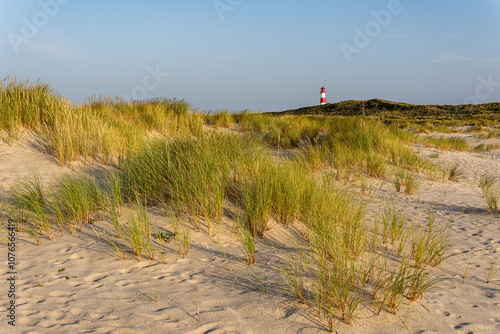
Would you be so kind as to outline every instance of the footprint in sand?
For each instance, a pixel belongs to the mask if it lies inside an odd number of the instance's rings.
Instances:
[[[462,329],[462,328],[470,325],[472,324],[468,322],[464,322],[464,323],[459,324],[455,326],[454,325],[454,329]]]
[[[72,251],[73,247],[74,246],[69,246],[68,248],[58,249],[57,248],[56,253],[61,255],[63,254],[70,253]]]
[[[69,310],[69,312],[71,315],[75,315],[76,316],[81,315],[84,311],[81,309],[77,308],[73,308]]]
[[[53,319],[57,321],[63,320],[66,316],[65,312],[64,312],[57,310],[55,311],[51,311],[48,313],[48,317],[49,319]]]
[[[65,291],[56,290],[49,293],[49,296],[54,297],[71,297],[75,295],[75,293],[72,293]]]
[[[32,317],[40,313],[40,311],[36,310],[29,312],[26,313],[26,317]]]
[[[119,287],[125,287],[130,285],[133,284],[133,281],[129,280],[119,280],[114,283],[114,286]]]
[[[153,279],[157,280],[161,280],[170,278],[170,276],[162,275],[163,276],[159,276]]]
[[[69,260],[81,260],[85,259],[85,257],[81,255],[80,255],[77,253],[70,255]]]
[[[217,333],[229,333],[225,330],[219,330],[219,326],[217,324],[211,323],[207,323],[209,324],[205,324],[199,327],[195,330],[186,333],[193,334]]]
[[[92,283],[98,282],[108,277],[108,275],[96,274],[90,274],[84,278],[84,281],[89,282],[94,282]]]

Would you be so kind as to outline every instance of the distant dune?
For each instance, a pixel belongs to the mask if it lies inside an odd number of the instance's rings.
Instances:
[[[412,118],[413,119],[456,119],[460,120],[473,118],[490,119],[500,119],[500,103],[489,103],[473,105],[416,105],[398,102],[394,102],[378,99],[373,99],[369,100],[348,100],[340,102],[313,106],[279,112],[272,114],[285,115],[318,115],[341,116],[371,116],[387,118],[402,119]]]

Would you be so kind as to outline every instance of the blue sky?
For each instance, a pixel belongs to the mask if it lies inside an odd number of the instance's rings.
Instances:
[[[321,85],[326,87],[328,103],[350,99],[366,99],[377,98],[419,104],[456,104],[500,101],[500,0],[311,0],[307,1],[261,0],[111,0],[107,1],[87,0],[0,0],[0,76],[16,76],[18,80],[42,80],[73,102],[81,102],[88,96],[110,95],[136,98],[175,97],[187,100],[193,107],[202,110],[218,109],[275,111],[318,104]]]

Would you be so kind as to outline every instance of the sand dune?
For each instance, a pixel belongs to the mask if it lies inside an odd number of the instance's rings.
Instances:
[[[166,244],[166,264],[145,259],[140,262],[129,253],[124,261],[116,259],[116,255],[104,239],[113,226],[106,221],[84,226],[83,231],[56,237],[53,242],[44,237],[40,248],[26,234],[18,234],[17,265],[17,325],[14,332],[6,323],[6,308],[2,306],[0,332],[5,333],[281,333],[321,333],[327,331],[326,325],[304,306],[286,297],[279,288],[280,284],[273,268],[280,262],[274,247],[285,247],[288,233],[284,227],[275,226],[257,246],[255,273],[246,266],[243,258],[244,252],[231,232],[233,222],[226,218],[222,226],[220,246],[204,232],[192,234],[192,246],[186,258],[180,258],[174,244]],[[378,317],[370,307],[363,307],[352,325],[337,322],[335,330],[340,333],[500,333],[500,274],[489,283],[485,283],[490,262],[500,254],[500,214],[488,214],[478,183],[479,176],[489,173],[500,179],[500,150],[483,153],[457,152],[441,152],[420,147],[420,154],[444,166],[458,165],[463,174],[459,182],[425,181],[416,195],[410,196],[396,192],[390,181],[370,180],[368,218],[372,219],[381,202],[391,201],[408,210],[415,220],[423,219],[432,204],[437,212],[436,224],[440,227],[449,222],[450,234],[453,245],[450,256],[437,270],[447,278],[439,287],[427,293],[420,302],[405,306],[397,316],[383,313]],[[51,157],[33,145],[33,138],[26,135],[12,146],[0,143],[0,193],[3,197],[33,165],[45,180],[54,179],[62,170]],[[152,220],[159,226],[167,226],[168,222],[158,209],[152,208],[149,212]],[[468,277],[462,285],[462,277],[469,260],[472,266]],[[262,279],[269,292],[264,292],[256,275]],[[1,265],[0,272],[5,277],[6,265]]]

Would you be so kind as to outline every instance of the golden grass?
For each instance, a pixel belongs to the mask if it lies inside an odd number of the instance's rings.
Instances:
[[[434,221],[427,228],[413,228],[408,214],[393,206],[387,206],[381,215],[382,229],[376,224],[370,230],[365,220],[365,201],[339,189],[334,180],[352,181],[359,177],[384,178],[389,170],[396,170],[395,186],[399,192],[404,184],[408,195],[417,192],[419,183],[415,173],[434,170],[435,166],[412,151],[408,144],[426,142],[414,135],[375,119],[292,116],[279,117],[245,112],[233,115],[224,110],[213,115],[194,114],[184,101],[162,99],[128,103],[108,97],[92,99],[81,105],[74,105],[64,100],[46,85],[13,82],[0,86],[1,109],[9,113],[0,114],[0,128],[7,130],[9,143],[16,139],[22,127],[38,132],[44,141],[47,151],[56,157],[61,165],[70,165],[73,161],[113,163],[117,171],[102,174],[64,174],[52,184],[45,186],[34,173],[15,193],[10,212],[22,223],[22,228],[39,244],[42,232],[52,239],[54,226],[75,233],[77,228],[108,216],[116,229],[116,238],[107,240],[120,259],[125,257],[124,245],[118,241],[122,236],[126,246],[140,261],[143,254],[153,262],[156,253],[162,263],[166,261],[157,245],[166,234],[154,233],[148,217],[148,206],[161,206],[172,225],[179,255],[188,257],[192,230],[206,230],[211,237],[218,230],[228,203],[237,207],[238,233],[249,266],[256,264],[256,248],[271,227],[273,220],[287,227],[303,226],[302,232],[280,270],[284,283],[293,296],[313,309],[332,326],[335,318],[350,324],[362,304],[370,304],[376,309],[397,313],[403,300],[415,301],[440,281],[431,273],[431,267],[439,265],[446,257],[449,244],[445,229],[433,230]],[[426,143],[448,149],[461,149],[461,140],[441,138]],[[205,122],[214,127],[233,127],[241,133],[225,134],[204,130]],[[123,205],[136,209],[120,220]],[[275,158],[284,149],[290,150],[290,158]]]

